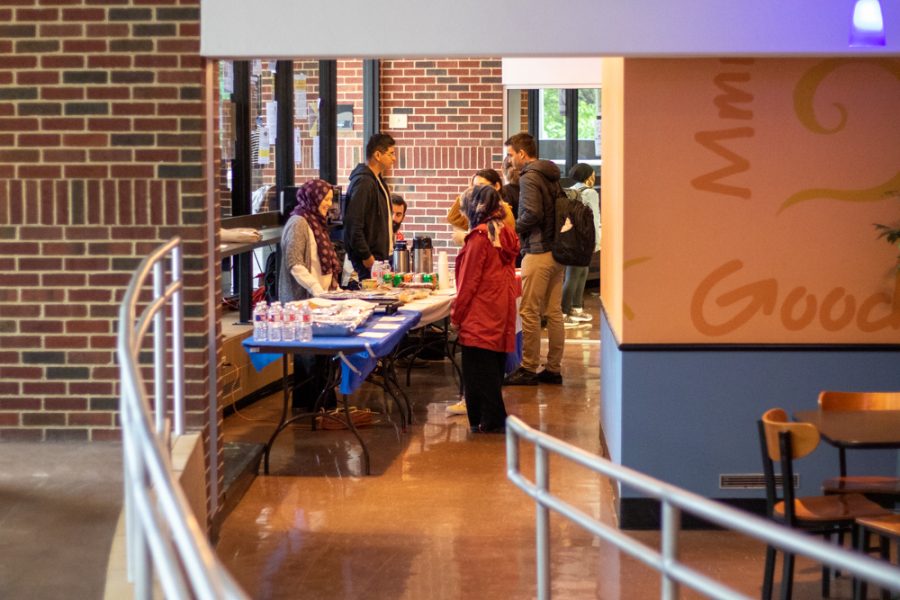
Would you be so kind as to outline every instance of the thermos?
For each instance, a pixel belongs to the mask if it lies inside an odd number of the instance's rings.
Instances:
[[[413,268],[415,273],[433,273],[433,248],[431,238],[426,236],[418,236],[413,239]]]
[[[410,265],[410,254],[405,240],[396,240],[393,251],[392,263],[394,272],[399,273],[404,273],[411,272]]]

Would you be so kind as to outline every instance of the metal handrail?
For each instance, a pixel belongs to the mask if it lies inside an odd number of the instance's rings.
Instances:
[[[176,237],[160,247],[143,260],[133,275],[120,306],[117,351],[121,381],[120,414],[123,441],[128,569],[129,580],[134,582],[134,596],[142,600],[154,597],[154,576],[166,598],[220,598],[241,600],[248,598],[219,561],[195,516],[174,473],[171,458],[171,434],[184,435],[183,277],[181,239]],[[153,404],[152,411],[146,392],[148,385],[141,373],[138,356],[152,324],[153,343]],[[166,376],[166,329],[165,308],[171,302],[171,340],[172,384],[168,384]],[[138,314],[138,302],[152,272],[152,298]],[[170,259],[168,284],[164,261],[168,255]]]
[[[537,590],[539,599],[550,599],[549,542],[549,510],[553,510],[660,572],[662,577],[661,598],[673,599],[678,597],[680,583],[714,598],[735,599],[750,598],[678,562],[678,537],[681,511],[693,514],[724,528],[738,532],[789,552],[806,556],[892,591],[900,591],[900,572],[889,564],[817,539],[749,513],[738,510],[658,480],[590,453],[530,427],[516,417],[509,416],[506,421],[507,441],[507,477],[536,501]],[[549,455],[550,451],[660,501],[662,507],[661,552],[634,539],[615,527],[602,523],[549,492]],[[519,470],[519,439],[533,443],[535,448],[534,482],[527,479]]]

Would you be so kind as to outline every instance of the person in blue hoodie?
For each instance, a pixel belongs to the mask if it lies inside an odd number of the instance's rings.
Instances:
[[[383,177],[390,171],[396,160],[396,143],[389,134],[375,134],[369,140],[366,147],[366,163],[361,163],[352,171],[347,193],[348,198],[344,223],[344,241],[350,261],[360,280],[371,278],[371,268],[375,261],[388,260],[391,255],[393,243],[393,221],[390,189]]]

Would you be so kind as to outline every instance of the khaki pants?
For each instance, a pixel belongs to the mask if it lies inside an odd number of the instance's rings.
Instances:
[[[552,372],[560,372],[565,339],[565,333],[561,308],[562,292],[565,267],[554,260],[551,251],[539,254],[524,254],[521,271],[523,290],[520,308],[523,333],[523,354],[522,367],[535,373],[540,366],[541,330],[541,316],[546,317],[549,342],[549,347],[545,367]]]

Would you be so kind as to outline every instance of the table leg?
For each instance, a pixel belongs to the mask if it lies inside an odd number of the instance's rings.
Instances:
[[[449,318],[445,318],[443,322],[443,331],[444,349],[445,355],[449,358],[458,378],[459,384],[459,393],[461,397],[464,393],[463,379],[461,369],[455,358],[455,343],[451,345],[449,338]]]
[[[290,354],[286,353],[282,355],[283,369],[283,403],[281,415],[277,426],[264,447],[264,474],[268,475],[270,468],[269,460],[272,447],[278,435],[290,425],[307,417],[323,416],[340,422],[346,425],[357,439],[363,451],[364,471],[366,475],[370,475],[370,460],[367,446],[361,437],[349,414],[347,396],[342,394],[343,400],[345,419],[326,412],[304,412],[287,417],[291,399],[291,389],[288,371],[288,362]],[[318,407],[322,402],[328,389],[337,386],[340,380],[340,370],[339,363],[336,359],[329,362],[329,369],[326,386],[317,398],[315,406]],[[313,419],[313,427],[315,427],[315,419]]]
[[[264,474],[269,475],[269,459],[272,446],[277,436],[287,426],[287,414],[290,403],[290,385],[288,377],[288,361],[289,354],[286,353],[282,355],[283,375],[283,404],[280,418],[277,426],[265,446],[264,453]]]
[[[403,431],[406,431],[406,426],[412,424],[413,420],[412,405],[408,397],[405,393],[397,380],[397,376],[395,367],[396,357],[396,351],[382,359],[382,376],[384,384],[383,389],[390,395],[400,410],[403,421]]]
[[[363,469],[366,475],[371,475],[371,467],[369,461],[369,448],[363,440],[350,415],[350,406],[347,400],[347,394],[341,394],[341,401],[344,406],[344,419],[333,413],[325,412],[321,414],[322,418],[334,420],[345,425],[356,438],[363,452]],[[336,386],[340,379],[340,364],[337,359],[329,362],[329,382],[333,381]]]

